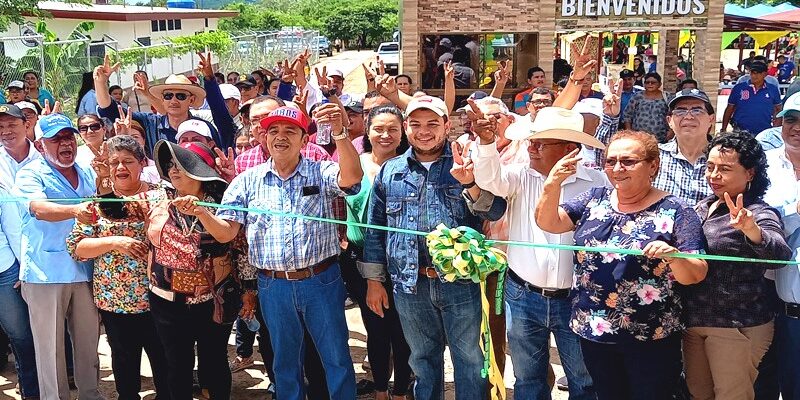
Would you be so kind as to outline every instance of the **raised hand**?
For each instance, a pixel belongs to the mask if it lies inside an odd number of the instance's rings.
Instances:
[[[329,88],[331,83],[327,75],[327,66],[323,66],[321,73],[319,69],[320,68],[314,68],[315,75],[317,79],[317,82],[320,88],[324,87]]]
[[[216,170],[223,179],[228,182],[231,182],[235,176],[235,169],[234,160],[235,156],[232,148],[227,148],[227,154],[220,149],[215,146],[214,150],[217,156],[215,161],[216,165]]]
[[[101,80],[104,82],[108,81],[111,74],[118,71],[120,67],[120,63],[116,63],[112,66],[110,63],[110,55],[106,54],[102,65],[95,67],[93,75],[95,80]]]
[[[377,75],[378,75],[376,70],[373,67],[372,63],[371,61],[368,65],[366,62],[361,64],[364,71],[366,81],[369,82],[373,82]]]
[[[383,74],[376,77],[375,81],[376,89],[380,94],[387,98],[392,99],[398,96],[398,89],[396,85],[395,77],[391,76],[387,74]]]
[[[452,64],[452,61],[448,61],[443,64],[444,74],[444,79],[447,80],[453,80],[454,78],[454,68]]]
[[[594,67],[597,62],[591,53],[590,44],[592,37],[587,35],[582,49],[579,51],[574,41],[570,44],[571,48],[571,52],[573,59],[572,65],[573,69],[571,76],[573,80],[579,81],[585,78],[588,74],[592,72]]]
[[[307,109],[308,92],[302,89],[298,94],[294,96],[292,102],[299,107],[302,112],[308,117],[309,117]]]
[[[126,113],[124,109],[121,105],[118,105],[118,110],[120,117],[115,120],[113,125],[114,131],[116,135],[126,135],[130,134],[131,124],[131,119],[132,111]]]
[[[379,75],[384,75],[386,74],[385,69],[385,65],[383,60],[381,60],[380,56],[376,56],[376,60],[378,65],[378,71],[377,71]]]
[[[494,76],[496,81],[506,82],[510,79],[513,68],[513,61],[509,60],[505,61],[500,61],[500,68],[495,72]]]
[[[735,202],[732,199],[726,191],[724,194],[724,199],[726,204],[729,209],[730,217],[730,225],[734,228],[744,232],[751,231],[754,229],[758,229],[753,213],[743,206],[743,194],[739,194]]]
[[[52,114],[63,114],[62,106],[60,101],[56,101],[52,108],[53,109],[51,109],[49,100],[45,99],[45,103],[41,113],[42,116],[44,116]]]
[[[296,69],[297,59],[294,60],[290,66],[289,62],[287,58],[284,62],[284,66],[282,71],[281,80],[284,83],[290,84],[294,82],[297,76]]]
[[[459,142],[451,142],[451,147],[453,158],[453,165],[450,172],[453,177],[463,185],[474,183],[474,164],[470,156],[470,149],[474,142],[469,141],[462,147]]]
[[[609,79],[609,85],[612,89],[612,93],[606,94],[603,99],[603,113],[608,116],[615,117],[619,115],[621,111],[622,80],[614,81],[614,79]]]
[[[133,87],[134,91],[145,94],[149,92],[149,83],[147,77],[144,73],[140,72],[136,72],[134,75],[134,85]]]
[[[470,107],[467,111],[467,116],[472,122],[472,130],[480,139],[482,144],[488,144],[493,142],[498,131],[497,120],[494,116],[485,116],[485,115],[473,99],[468,99],[467,101]]]
[[[343,118],[347,119],[347,115],[343,111],[343,107],[336,103],[331,102],[323,104],[316,109],[314,113],[314,118],[318,124],[321,122],[325,122],[330,123],[334,134],[341,133],[345,125]]]
[[[559,160],[551,170],[547,180],[560,183],[570,176],[576,173],[578,162],[582,159],[578,156],[580,149],[575,149]]]
[[[204,55],[202,52],[198,52],[197,54],[200,59],[198,65],[197,70],[201,72],[205,79],[213,79],[214,74],[211,57],[211,53],[209,52]]]
[[[92,167],[99,178],[106,178],[111,176],[108,155],[107,142],[104,141],[98,148],[88,142],[87,141],[87,146],[94,155],[94,157],[91,163]]]

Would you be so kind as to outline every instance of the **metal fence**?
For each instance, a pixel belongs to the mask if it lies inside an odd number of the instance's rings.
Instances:
[[[133,86],[133,73],[138,70],[146,71],[152,83],[160,82],[171,74],[192,74],[198,62],[196,54],[189,48],[180,46],[168,41],[147,45],[139,43],[127,48],[119,48],[118,43],[114,38],[105,35],[101,38],[94,39],[74,31],[67,40],[48,42],[40,35],[12,37],[0,37],[0,81],[4,87],[13,80],[22,80],[25,71],[35,71],[40,78],[40,86],[50,91],[56,99],[61,101],[65,112],[73,115],[78,101],[77,95],[82,83],[83,74],[92,72],[94,67],[101,64],[106,53],[120,54],[124,62],[120,72],[111,76],[111,83],[119,85],[127,91]],[[245,74],[260,68],[273,69],[278,61],[293,58],[308,48],[312,53],[310,64],[318,61],[318,32],[295,30],[279,32],[252,32],[237,34],[232,37],[232,46],[213,56],[218,70],[225,74],[234,71]]]

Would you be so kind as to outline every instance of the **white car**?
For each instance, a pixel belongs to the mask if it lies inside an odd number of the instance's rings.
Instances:
[[[396,75],[399,73],[400,53],[400,47],[399,42],[384,42],[379,45],[377,51],[378,55],[383,62],[387,73],[391,75]]]

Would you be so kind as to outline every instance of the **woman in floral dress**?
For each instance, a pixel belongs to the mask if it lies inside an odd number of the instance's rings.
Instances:
[[[559,205],[561,183],[576,171],[578,150],[568,155],[553,168],[536,209],[536,222],[543,230],[554,233],[563,233],[573,229],[576,245],[612,249],[642,250],[644,256],[628,255],[615,252],[576,252],[571,327],[581,338],[581,347],[585,363],[594,383],[599,400],[652,399],[671,399],[681,371],[681,302],[674,283],[691,284],[704,280],[707,268],[706,261],[695,259],[669,258],[670,252],[699,253],[705,249],[702,228],[696,213],[679,198],[654,188],[651,184],[659,169],[659,151],[655,137],[645,132],[624,131],[615,135],[608,144],[604,168],[614,189],[596,188]]]

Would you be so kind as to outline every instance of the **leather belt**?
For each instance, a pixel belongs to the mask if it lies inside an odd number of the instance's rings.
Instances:
[[[551,289],[541,288],[530,283],[525,280],[519,276],[515,273],[509,268],[507,271],[509,278],[529,291],[540,294],[544,297],[549,298],[556,298],[560,299],[569,297],[570,289]]]
[[[792,318],[796,319],[800,319],[800,304],[792,303],[784,303],[784,311],[786,316]]]
[[[418,270],[418,274],[422,276],[424,276],[430,279],[434,279],[439,277],[438,273],[436,269],[432,267],[420,267]]]
[[[291,271],[276,271],[261,269],[260,268],[259,273],[268,277],[278,279],[283,279],[293,281],[303,280],[322,273],[331,267],[337,260],[337,256],[331,256],[314,265],[303,269]]]

